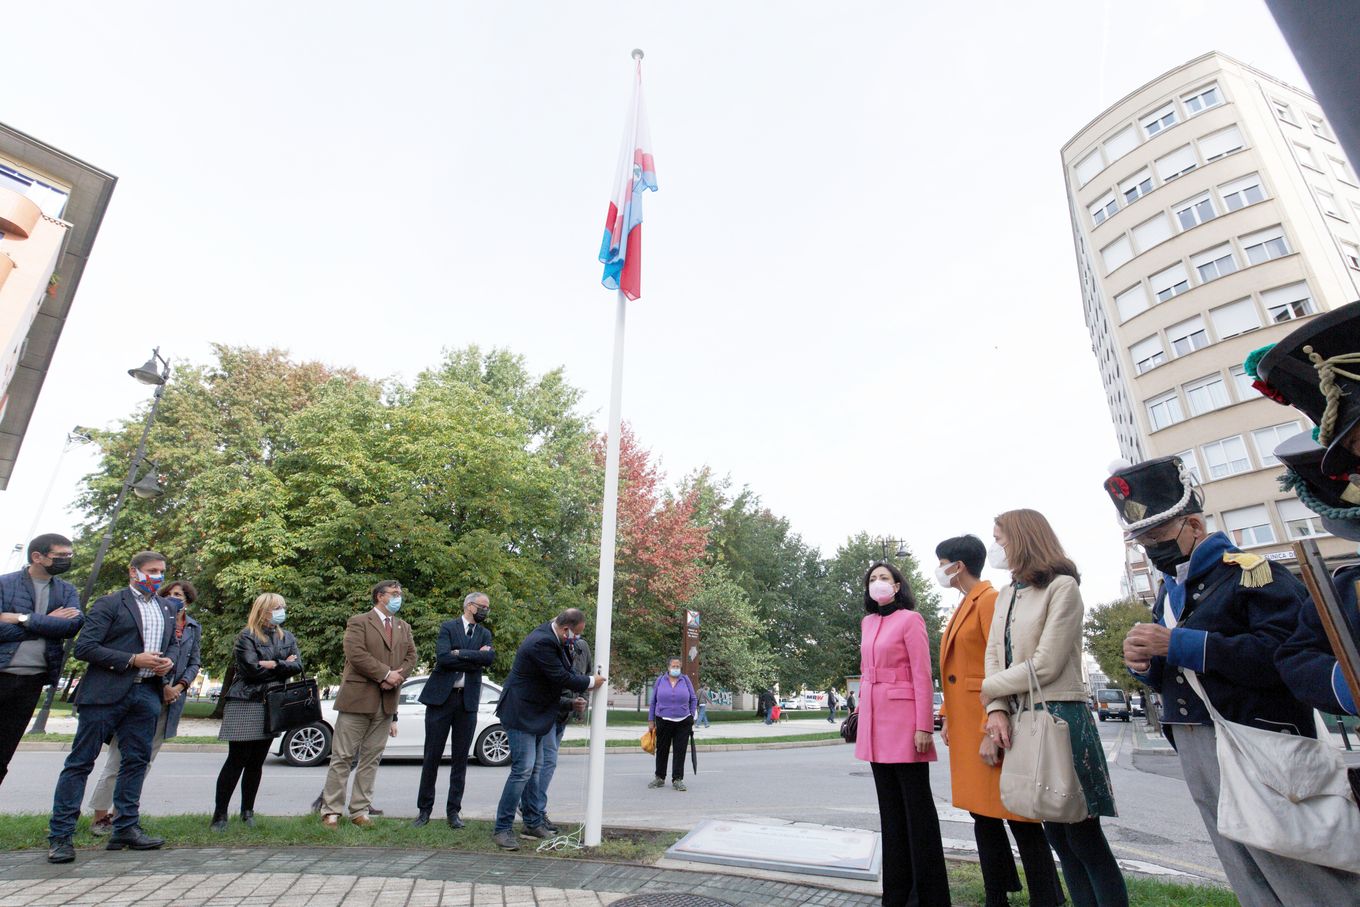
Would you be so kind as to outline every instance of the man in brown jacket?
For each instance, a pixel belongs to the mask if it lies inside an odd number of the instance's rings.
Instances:
[[[360,754],[349,804],[349,818],[362,828],[373,824],[369,814],[377,768],[389,734],[393,732],[400,687],[418,661],[410,624],[395,617],[403,602],[400,583],[391,579],[376,584],[371,592],[374,608],[348,619],[343,644],[345,660],[341,686],[335,703],[338,715],[334,731],[329,769],[323,791],[322,822],[328,828],[337,828],[344,808],[346,789],[356,752]]]

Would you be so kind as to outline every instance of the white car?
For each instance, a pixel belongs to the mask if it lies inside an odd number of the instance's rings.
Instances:
[[[425,707],[418,699],[429,676],[419,676],[405,681],[401,688],[398,707],[397,736],[388,739],[383,758],[422,758],[424,753]],[[337,715],[334,699],[322,702],[322,720],[282,734],[277,751],[289,764],[297,766],[315,766],[330,758],[332,734]],[[501,686],[483,679],[481,691],[481,699],[471,754],[479,763],[489,766],[503,766],[510,762],[508,738],[495,713],[495,707],[501,694]],[[451,753],[446,751],[445,757],[450,759]]]

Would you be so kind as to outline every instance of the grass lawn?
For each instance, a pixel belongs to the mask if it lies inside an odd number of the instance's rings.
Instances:
[[[1239,901],[1230,890],[1213,887],[1172,883],[1126,876],[1130,907],[1239,907]],[[955,907],[982,907],[985,903],[985,892],[979,866],[974,863],[951,863],[949,867],[951,899]],[[1027,891],[1009,895],[1011,907],[1022,907],[1029,904]]]
[[[700,745],[737,745],[794,742],[803,742],[821,740],[840,739],[839,731],[825,731],[812,733],[774,736],[706,738],[698,741]],[[607,748],[641,748],[637,739],[611,739],[606,741]],[[585,747],[589,745],[589,740],[562,740],[561,748]]]
[[[186,704],[181,718],[210,718],[217,704],[211,701],[197,701],[191,700]],[[73,703],[67,702],[55,701],[50,711],[51,715],[57,717],[72,717],[73,711]]]
[[[625,709],[611,709],[606,723],[613,726],[632,725],[647,725],[648,713],[646,709],[641,710]],[[717,711],[710,709],[707,714],[711,722],[716,723],[732,721],[754,721],[761,720],[753,710],[737,711]],[[808,720],[817,719],[825,721],[827,716],[826,708],[817,710],[782,710],[781,715],[784,720]],[[842,720],[846,714],[842,708],[838,713],[837,720]]]

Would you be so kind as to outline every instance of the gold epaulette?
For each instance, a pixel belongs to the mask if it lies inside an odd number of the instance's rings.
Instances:
[[[1241,552],[1228,552],[1223,555],[1223,562],[1238,567],[1242,570],[1240,585],[1251,588],[1262,587],[1269,584],[1273,578],[1268,560],[1258,555]]]

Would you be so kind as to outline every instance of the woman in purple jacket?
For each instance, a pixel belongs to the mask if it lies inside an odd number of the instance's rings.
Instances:
[[[684,780],[685,757],[698,704],[697,695],[688,677],[682,674],[680,657],[672,657],[669,662],[668,672],[656,678],[649,715],[649,728],[656,733],[656,759],[655,778],[648,784],[650,789],[664,786],[667,759],[674,744],[674,756],[672,766],[672,787],[679,792],[687,790]]]

